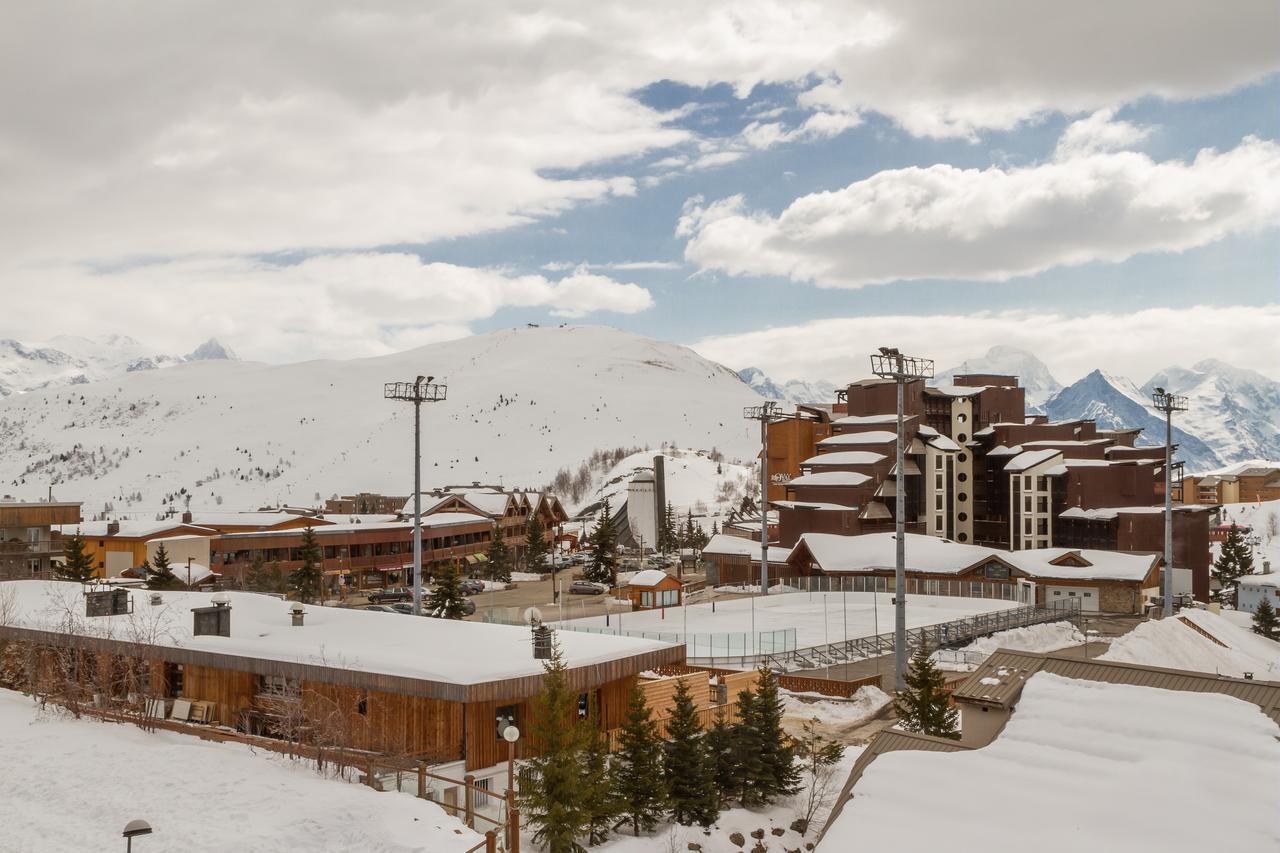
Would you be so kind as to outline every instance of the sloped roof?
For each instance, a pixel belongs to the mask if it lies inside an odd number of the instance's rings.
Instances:
[[[828,472],[817,472],[794,478],[787,483],[788,486],[860,486],[873,479],[868,475],[858,472],[838,471],[830,471]]]
[[[819,441],[817,446],[841,446],[874,445],[892,443],[896,441],[896,432],[873,430],[864,432],[843,434],[830,436]]]
[[[1020,453],[1008,462],[1003,469],[1007,472],[1021,472],[1048,461],[1061,456],[1061,451],[1053,449],[1040,449],[1042,450],[1026,451]]]
[[[809,458],[800,463],[801,467],[823,466],[830,465],[873,465],[886,459],[887,455],[871,451],[841,451],[823,453]]]

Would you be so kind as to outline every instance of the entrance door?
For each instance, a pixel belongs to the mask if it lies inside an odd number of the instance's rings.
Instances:
[[[1018,602],[1024,605],[1036,605],[1036,584],[1032,581],[1024,579],[1018,579],[1017,584],[1017,597]]]

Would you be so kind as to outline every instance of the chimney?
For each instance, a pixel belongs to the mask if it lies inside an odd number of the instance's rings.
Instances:
[[[212,606],[196,608],[191,608],[194,615],[193,636],[217,636],[230,637],[230,620],[231,616],[230,597],[224,592],[216,592],[211,599]]]
[[[549,660],[552,656],[552,630],[545,625],[540,624],[532,630],[533,640],[533,655],[535,660]]]
[[[157,606],[163,603],[163,598],[161,592],[151,592],[149,598],[149,604],[152,606]]]
[[[302,627],[304,624],[305,609],[301,602],[294,602],[290,608],[291,620],[292,627]]]
[[[187,524],[192,523],[193,516],[191,511],[187,510],[182,513],[181,519],[182,523]]]
[[[118,535],[120,531],[120,525],[118,521],[109,521],[107,525],[107,536],[113,536]]]

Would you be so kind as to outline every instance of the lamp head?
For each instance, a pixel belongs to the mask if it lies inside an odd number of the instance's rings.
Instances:
[[[1162,396],[1166,394],[1165,388],[1160,387],[1155,387],[1155,393]]]
[[[517,742],[520,736],[520,732],[516,726],[512,725],[505,727],[502,733],[503,738],[509,743],[513,743]]]
[[[152,827],[144,820],[136,819],[130,821],[124,828],[122,835],[126,838],[130,838],[150,834],[153,832]]]

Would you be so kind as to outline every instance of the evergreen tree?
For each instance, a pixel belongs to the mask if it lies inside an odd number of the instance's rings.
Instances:
[[[927,645],[923,643],[917,649],[903,678],[907,686],[896,702],[896,709],[900,719],[900,726],[907,731],[951,739],[959,739],[960,735],[957,728],[957,711],[950,706],[948,695],[943,690],[945,678],[932,662]]]
[[[759,806],[769,801],[770,797],[765,785],[769,776],[763,757],[764,751],[759,720],[757,696],[754,690],[748,689],[738,693],[739,720],[731,729],[731,753],[727,762],[726,773],[731,768],[733,784],[732,790],[744,807]]]
[[[452,564],[447,564],[436,578],[436,584],[430,594],[426,608],[429,614],[438,618],[461,619],[467,615],[466,598],[462,591],[456,572]]]
[[[1263,597],[1255,610],[1253,617],[1253,628],[1254,632],[1270,639],[1279,639],[1278,631],[1280,627],[1280,622],[1277,618],[1276,610],[1264,593]]]
[[[268,578],[269,589],[267,591],[279,594],[284,594],[287,590],[287,584],[281,567],[278,560],[273,562]]]
[[[322,553],[313,529],[309,524],[303,532],[300,554],[302,565],[289,574],[288,585],[302,603],[310,603],[320,597],[323,574],[321,566],[322,560]]]
[[[551,853],[582,853],[584,849],[578,839],[587,833],[588,817],[582,804],[580,752],[583,745],[581,725],[570,723],[576,713],[576,696],[568,686],[565,663],[557,645],[550,660],[545,662],[541,693],[532,701],[529,742],[534,745],[535,755],[525,762],[529,772],[523,776],[518,795],[518,803],[525,825],[533,830],[533,842]]]
[[[530,572],[541,572],[545,569],[550,551],[550,546],[546,538],[544,525],[536,514],[530,517],[527,527],[525,550],[525,565]]]
[[[739,796],[741,789],[741,772],[733,729],[727,722],[722,710],[704,736],[704,741],[711,764],[715,790],[717,791],[721,808],[730,800]]]
[[[267,590],[270,580],[265,570],[262,551],[256,550],[249,569],[245,572],[244,585],[247,590],[262,592]]]
[[[144,562],[143,571],[145,575],[147,589],[155,590],[168,590],[180,588],[183,584],[174,573],[165,546],[162,541],[157,547],[156,553],[150,562],[149,566]]]
[[[784,707],[776,676],[765,666],[759,670],[756,689],[747,720],[754,730],[759,759],[755,763],[759,768],[755,776],[746,776],[743,781],[744,790],[751,788],[762,803],[768,804],[778,797],[795,793],[799,787],[799,770],[795,762],[794,746],[782,727]]]
[[[683,678],[677,684],[673,709],[667,725],[667,743],[664,767],[668,798],[673,819],[678,823],[688,825],[696,823],[704,827],[712,825],[719,814],[712,767],[699,727],[693,702]]]
[[[619,738],[619,749],[614,758],[613,771],[615,787],[621,803],[620,814],[631,824],[634,836],[652,830],[665,812],[666,791],[663,779],[663,743],[651,718],[651,712],[640,689],[637,685],[632,691],[629,701],[626,720]]]
[[[586,824],[588,845],[593,846],[604,842],[622,812],[623,804],[618,794],[614,777],[610,769],[609,744],[606,736],[599,728],[598,715],[593,702],[588,720],[579,723],[584,743],[581,752],[581,777],[580,781],[581,801]]]
[[[695,549],[699,547],[699,535],[701,532],[700,528],[694,523],[691,510],[689,510],[686,518],[683,535],[680,543],[682,548]]]
[[[491,580],[502,583],[507,583],[511,581],[512,571],[512,558],[511,551],[505,542],[501,528],[495,524],[492,533],[492,540],[487,555],[488,571]]]
[[[584,577],[591,582],[606,584],[612,587],[616,582],[617,558],[617,540],[611,525],[611,510],[607,497],[603,505],[597,526],[590,537],[595,549],[590,563],[584,573]]]
[[[658,532],[658,550],[665,555],[678,548],[678,534],[673,504],[668,502],[665,509],[662,524]]]
[[[1222,585],[1221,596],[1233,602],[1235,598],[1235,587],[1239,577],[1253,572],[1253,557],[1252,552],[1237,525],[1233,523],[1228,530],[1225,540],[1221,543],[1219,556],[1213,566],[1213,576]]]
[[[66,539],[63,551],[63,562],[55,568],[56,576],[62,579],[77,581],[83,583],[89,581],[94,575],[95,571],[92,563],[92,559],[85,551],[86,543],[84,537],[78,532]]]
[[[713,520],[711,535],[719,535],[720,532],[718,524],[718,520]]]

